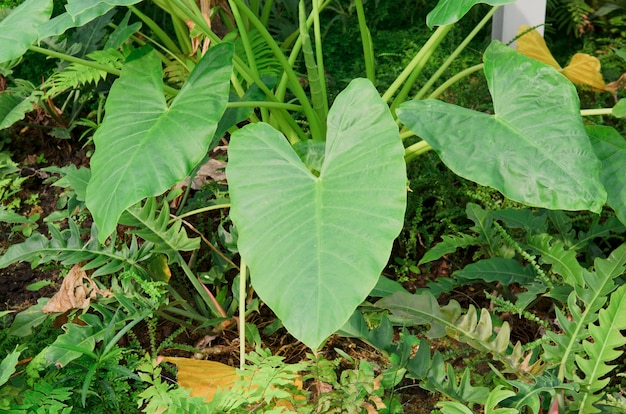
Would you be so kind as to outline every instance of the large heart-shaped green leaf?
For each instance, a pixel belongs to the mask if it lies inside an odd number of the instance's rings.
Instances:
[[[607,190],[608,194],[607,205],[614,209],[616,215],[621,222],[626,225],[626,141],[622,135],[612,127],[602,126],[588,126],[587,131],[596,154],[602,163],[602,169],[600,177]]]
[[[252,283],[261,299],[273,309],[289,332],[314,350],[331,334],[340,328],[377,283],[380,273],[387,262],[393,241],[402,228],[406,199],[406,173],[403,155],[404,151],[396,126],[388,108],[371,83],[364,79],[355,79],[337,98],[329,113],[325,158],[318,177],[305,166],[283,135],[267,124],[252,124],[233,134],[229,148],[227,174],[232,201],[231,216],[238,228],[240,253],[250,266]]]
[[[427,15],[427,23],[428,27],[440,26],[454,23],[461,19],[473,6],[479,3],[485,3],[493,6],[497,6],[515,2],[516,0],[440,0],[436,7]]]
[[[525,204],[552,209],[600,211],[606,200],[606,192],[599,179],[601,165],[592,148],[580,117],[578,96],[573,85],[553,68],[520,54],[498,42],[493,42],[485,52],[485,73],[494,104],[495,116],[463,108],[436,100],[413,101],[404,103],[398,111],[398,118],[415,133],[430,144],[449,168],[459,175],[483,185],[494,187],[511,199]]]
[[[37,40],[38,34],[37,30],[39,26],[46,22],[50,19],[53,4],[52,0],[27,0],[15,9],[5,18],[0,23],[0,63],[12,60],[21,57],[32,44]]]
[[[102,124],[94,136],[96,150],[91,160],[92,175],[87,190],[86,202],[98,227],[100,241],[104,241],[113,231],[122,212],[127,208],[146,197],[159,195],[177,182],[185,178],[204,157],[228,101],[230,75],[232,68],[233,46],[224,42],[210,49],[196,67],[169,107],[164,98],[161,63],[154,51],[143,50],[142,55],[126,63],[119,78],[112,87],[105,107],[106,113]]]

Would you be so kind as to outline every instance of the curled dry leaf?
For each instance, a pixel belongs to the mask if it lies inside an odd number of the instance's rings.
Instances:
[[[113,293],[108,290],[103,290],[98,287],[94,281],[89,278],[79,265],[74,265],[70,271],[65,277],[59,290],[48,302],[41,310],[46,313],[62,313],[72,309],[83,309],[87,307],[92,299],[99,295],[106,297],[111,297]]]

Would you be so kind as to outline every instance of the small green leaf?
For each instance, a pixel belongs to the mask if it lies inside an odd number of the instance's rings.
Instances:
[[[0,63],[20,58],[33,43],[37,40],[39,26],[48,21],[52,13],[53,0],[27,0],[15,9],[5,18],[0,23]]]
[[[510,199],[533,206],[551,209],[600,211],[606,202],[607,194],[600,180],[601,164],[594,152],[580,117],[578,95],[573,85],[553,68],[516,52],[499,42],[493,42],[485,52],[485,73],[494,104],[495,116],[434,100],[411,101],[403,103],[398,111],[399,119],[431,145],[447,166],[460,176],[497,189]]]
[[[37,291],[47,286],[54,285],[54,282],[53,282],[49,280],[43,280],[30,284],[26,286],[26,289],[30,291]]]
[[[496,6],[513,3],[517,0],[440,0],[436,7],[427,15],[427,24],[429,28],[436,26],[440,26],[454,23],[461,19],[473,6],[479,3],[483,3]]]
[[[622,98],[624,99],[620,99],[612,109],[612,115],[616,117],[626,117],[626,99]]]
[[[19,350],[17,345],[16,348],[5,357],[3,359],[0,363],[0,387],[7,382],[16,370],[16,366],[19,360],[19,357],[21,353],[21,350]]]
[[[8,331],[8,334],[13,336],[24,337],[32,334],[32,328],[37,326],[44,322],[49,316],[41,310],[48,302],[49,298],[39,298],[36,305],[32,306],[17,314],[11,326]]]
[[[20,96],[8,90],[0,93],[0,130],[10,127],[15,123],[23,119],[27,113],[33,110],[35,101],[37,101],[37,97],[32,94],[26,97]]]
[[[169,107],[166,102],[163,91],[161,62],[154,51],[143,48],[123,67],[121,76],[112,86],[106,105],[106,116],[94,136],[96,150],[91,160],[92,175],[87,188],[86,203],[99,229],[99,239],[102,243],[114,230],[120,216],[124,210],[146,197],[159,195],[178,182],[183,180],[205,156],[219,121],[226,107],[232,66],[233,46],[224,42],[210,49],[196,67]]]

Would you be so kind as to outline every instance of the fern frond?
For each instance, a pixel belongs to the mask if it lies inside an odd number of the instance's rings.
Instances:
[[[283,70],[279,60],[275,57],[274,53],[265,40],[257,30],[253,29],[247,33],[251,49],[254,56],[255,64],[260,78],[267,76],[277,78],[281,75]],[[245,51],[241,38],[239,36],[235,42],[235,52],[243,61],[247,61],[247,57]]]
[[[200,245],[200,238],[190,239],[179,220],[175,221],[170,225],[170,215],[168,203],[161,203],[160,211],[156,210],[159,206],[154,198],[148,198],[143,206],[139,205],[129,208],[123,213],[120,219],[120,224],[136,227],[132,232],[145,240],[154,244],[153,253],[161,253],[165,254],[172,260],[177,260],[180,256],[174,253],[180,251],[190,251],[198,249]]]
[[[95,84],[106,78],[107,74],[105,71],[76,63],[70,63],[66,69],[60,72],[55,73],[46,83],[45,87],[49,88],[45,96],[53,97],[69,90],[79,88],[90,83]],[[97,63],[108,66],[115,69],[121,69],[126,59],[122,53],[114,49],[98,50],[87,55],[88,58]]]
[[[13,263],[25,261],[30,263],[33,268],[52,261],[67,265],[72,265],[84,261],[83,270],[96,269],[92,276],[111,274],[125,268],[131,268],[140,274],[147,274],[140,262],[150,257],[151,244],[144,244],[140,249],[135,239],[131,243],[130,247],[124,245],[116,249],[114,242],[107,246],[101,246],[97,241],[96,226],[92,227],[91,238],[86,242],[82,242],[80,229],[74,221],[70,219],[68,228],[62,231],[49,224],[48,228],[51,238],[49,239],[37,232],[33,232],[32,236],[22,243],[12,245],[0,259],[0,268],[4,268]]]
[[[583,388],[584,393],[580,401],[579,413],[588,413],[601,412],[593,404],[601,399],[602,394],[595,394],[607,386],[610,380],[606,375],[614,369],[616,365],[608,365],[607,362],[613,361],[623,354],[623,350],[616,350],[626,344],[626,339],[619,331],[626,329],[626,318],[621,317],[626,313],[626,286],[622,285],[611,295],[608,307],[599,311],[599,324],[589,324],[588,330],[593,340],[584,340],[583,346],[587,359],[580,354],[575,355],[576,363],[584,375],[584,379],[579,380]]]
[[[582,286],[576,286],[574,291],[568,297],[567,305],[570,315],[566,315],[557,308],[556,312],[557,320],[564,333],[547,332],[547,334],[554,344],[544,344],[544,350],[543,359],[547,362],[555,363],[559,368],[559,379],[575,380],[574,372],[576,367],[574,363],[574,355],[585,353],[582,341],[590,335],[587,327],[598,319],[599,311],[605,304],[608,296],[615,288],[614,279],[623,274],[626,268],[626,244],[623,244],[612,252],[607,259],[595,259],[595,272],[584,270],[582,274],[585,282]],[[579,303],[584,303],[584,310],[580,307]]]
[[[581,286],[584,284],[583,277],[583,268],[578,262],[576,258],[576,251],[572,250],[566,250],[563,242],[545,233],[535,236],[531,236],[529,240],[529,246],[540,255],[540,263],[551,264],[553,272],[560,275],[563,279],[565,283],[571,286]]]
[[[442,241],[426,252],[418,264],[419,265],[439,259],[447,254],[454,253],[459,248],[466,248],[472,246],[478,246],[481,242],[478,237],[461,233],[461,234],[449,236],[444,234],[442,237]]]
[[[520,412],[524,412],[523,407],[528,407],[533,414],[537,414],[541,412],[541,397],[553,397],[562,391],[573,392],[578,390],[579,386],[575,383],[564,383],[557,378],[551,371],[544,371],[542,374],[534,377],[528,382],[516,380],[507,380],[508,383],[517,389],[515,396],[511,397],[508,402],[510,407],[516,408]]]

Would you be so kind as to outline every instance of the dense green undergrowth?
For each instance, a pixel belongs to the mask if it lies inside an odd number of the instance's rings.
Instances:
[[[0,156],[0,220],[6,232],[0,269],[22,262],[61,270],[62,277],[29,286],[34,290],[53,284],[58,292],[17,313],[10,309],[0,315],[0,411],[20,413],[187,412],[415,412],[402,390],[416,386],[436,397],[436,405],[422,412],[462,413],[623,412],[624,335],[626,244],[624,113],[620,77],[625,67],[621,19],[603,2],[550,2],[547,37],[559,64],[579,50],[600,59],[602,73],[594,66],[582,70],[582,81],[601,76],[605,91],[572,85],[565,72],[489,40],[489,20],[496,7],[510,1],[319,1],[307,2],[234,0],[214,3],[180,0],[97,2],[27,0],[0,21],[0,126],[3,137]],[[45,139],[87,146],[89,167],[48,163],[42,152],[26,171],[5,148],[19,148],[19,131],[45,130]],[[34,176],[57,189],[56,211],[42,218],[37,195],[25,197],[24,184]],[[328,344],[330,335],[367,344],[368,354]],[[296,360],[287,358],[284,351],[301,346]]]

